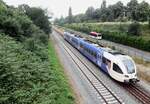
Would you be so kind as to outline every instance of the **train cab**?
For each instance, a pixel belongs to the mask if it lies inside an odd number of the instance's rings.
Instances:
[[[105,63],[107,69],[106,69],[112,78],[116,80],[121,82],[128,83],[138,82],[139,80],[137,78],[136,71],[136,67],[134,62],[131,57],[128,56],[115,51],[114,51],[111,53],[112,52],[108,53],[110,52],[106,53],[104,51],[103,57],[107,58],[106,59],[106,63],[105,61],[106,65]]]

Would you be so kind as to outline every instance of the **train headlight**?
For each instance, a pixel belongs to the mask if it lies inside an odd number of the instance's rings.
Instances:
[[[124,76],[128,78],[130,76],[126,75]]]

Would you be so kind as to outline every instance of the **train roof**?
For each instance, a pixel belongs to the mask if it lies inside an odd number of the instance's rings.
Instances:
[[[107,48],[102,48],[103,50],[113,55],[126,55],[116,50],[113,50],[110,48],[105,47]]]

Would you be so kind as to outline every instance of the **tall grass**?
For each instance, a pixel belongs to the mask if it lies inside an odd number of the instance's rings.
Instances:
[[[51,98],[52,102],[51,104],[73,104],[74,102],[74,98],[72,94],[72,92],[69,86],[68,81],[68,80],[64,74],[63,68],[62,65],[61,65],[56,53],[53,46],[52,42],[50,40],[49,45],[49,50],[48,48],[49,53],[50,67],[51,67],[50,70],[52,74],[51,75],[52,80],[51,81],[51,88],[52,92],[53,93],[49,94],[53,96]]]

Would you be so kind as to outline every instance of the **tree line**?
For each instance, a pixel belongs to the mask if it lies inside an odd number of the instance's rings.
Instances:
[[[147,2],[143,1],[140,3],[136,0],[132,0],[125,5],[120,1],[119,1],[115,4],[107,6],[107,4],[106,0],[103,0],[102,4],[101,4],[100,8],[95,9],[92,7],[88,7],[88,8],[85,13],[76,15],[73,16],[72,14],[71,7],[70,7],[68,16],[64,18],[64,17],[59,18],[61,19],[55,19],[55,23],[63,24],[66,23],[73,23],[90,22],[115,22],[122,21],[120,22],[133,21],[138,21],[142,22],[146,21],[150,21],[150,6]]]
[[[56,81],[51,79],[53,71],[50,68],[48,53],[48,39],[51,28],[48,15],[47,15],[46,11],[40,8],[34,7],[30,7],[26,5],[22,5],[18,7],[16,7],[10,6],[6,4],[1,0],[0,1],[0,104],[29,104],[36,103],[34,104],[45,103],[50,103],[56,100],[51,98],[54,98],[48,94],[52,92],[52,88],[53,86]]]

